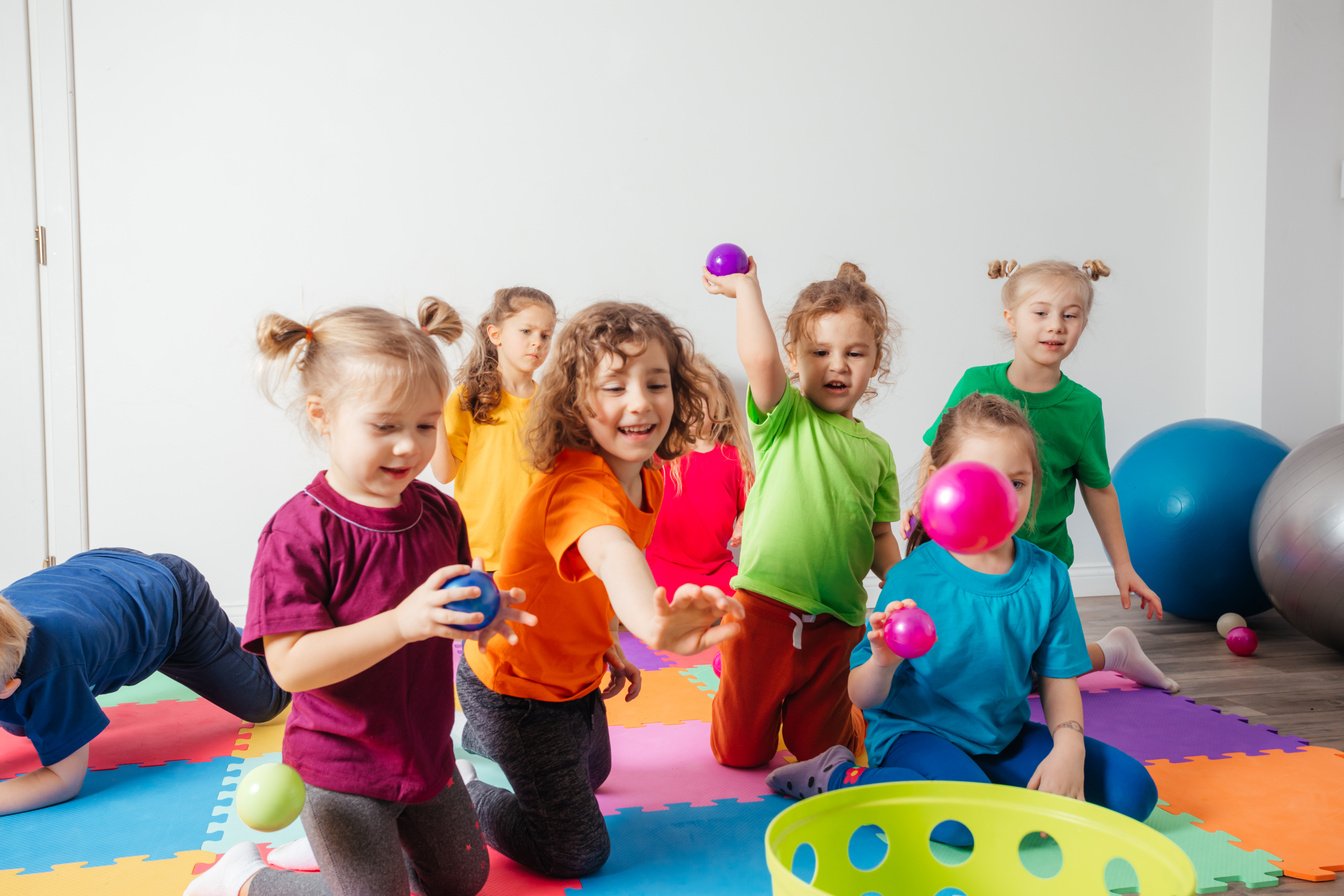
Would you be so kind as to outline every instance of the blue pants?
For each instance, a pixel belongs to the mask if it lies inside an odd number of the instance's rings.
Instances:
[[[827,789],[874,783],[917,780],[945,780],[1000,784],[1025,787],[1038,766],[1052,748],[1053,740],[1045,725],[1028,721],[1020,734],[999,754],[972,755],[938,735],[925,732],[909,732],[899,737],[878,766],[867,769],[854,781],[846,783],[844,774],[855,766],[846,764],[834,769]],[[1142,822],[1150,815],[1158,800],[1154,780],[1139,761],[1103,742],[1087,737],[1085,741],[1084,790],[1087,801],[1113,810]]]
[[[288,705],[291,697],[275,683],[262,656],[249,653],[242,648],[240,634],[214,596],[207,581],[193,565],[176,555],[160,553],[148,556],[170,571],[178,583],[181,603],[182,629],[178,644],[159,669],[162,673],[232,714],[254,723],[270,720]]]

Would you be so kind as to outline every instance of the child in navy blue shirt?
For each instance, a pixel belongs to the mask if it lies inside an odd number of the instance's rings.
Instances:
[[[157,670],[246,721],[259,722],[273,718],[290,700],[273,680],[262,657],[243,651],[239,635],[198,570],[182,558],[169,554],[148,555],[123,548],[89,551],[12,583],[0,598],[0,729],[30,739],[43,766],[32,772],[0,783],[0,816],[70,800],[79,793],[88,766],[89,742],[110,723],[95,698],[140,681]]]

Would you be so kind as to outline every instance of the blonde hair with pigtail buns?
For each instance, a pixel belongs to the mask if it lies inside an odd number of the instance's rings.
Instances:
[[[317,316],[307,326],[277,313],[268,313],[259,320],[256,335],[260,356],[260,383],[263,395],[278,405],[277,395],[295,373],[300,389],[291,408],[300,412],[308,395],[320,396],[325,404],[335,404],[366,389],[392,389],[398,397],[429,381],[441,391],[441,403],[450,391],[451,377],[435,337],[450,345],[463,334],[463,324],[456,310],[437,297],[425,297],[419,304],[416,322],[381,308],[366,306],[348,307]]]
[[[1003,307],[1009,311],[1015,310],[1027,297],[1044,289],[1071,290],[1079,303],[1083,305],[1085,314],[1090,313],[1094,296],[1093,282],[1111,274],[1109,266],[1099,259],[1088,259],[1080,265],[1054,260],[1041,261],[1019,266],[1017,261],[996,259],[988,263],[987,276],[991,279],[1005,279],[1002,294]]]

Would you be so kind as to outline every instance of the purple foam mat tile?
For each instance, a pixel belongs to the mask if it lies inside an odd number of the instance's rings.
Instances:
[[[1307,743],[1303,738],[1281,735],[1267,726],[1250,724],[1245,718],[1220,712],[1216,707],[1196,704],[1190,699],[1147,688],[1132,690],[1116,690],[1082,693],[1086,733],[1144,761],[1162,759],[1180,763],[1191,757],[1218,758],[1231,753],[1259,754],[1267,750],[1298,751]],[[1032,719],[1043,722],[1038,696],[1031,699]]]
[[[638,667],[643,670],[655,670],[669,667],[674,664],[659,653],[651,649],[628,631],[621,631],[619,635],[620,644],[627,658]]]

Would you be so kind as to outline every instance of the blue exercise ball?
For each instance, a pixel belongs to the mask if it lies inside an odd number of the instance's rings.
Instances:
[[[1165,611],[1187,619],[1213,621],[1228,611],[1247,616],[1267,610],[1271,604],[1256,575],[1251,552],[1251,521],[1259,491],[1288,452],[1287,445],[1260,429],[1234,421],[1208,418],[1182,421],[1162,428],[1139,440],[1116,464],[1113,475],[1131,559],[1138,573],[1161,597]]]

